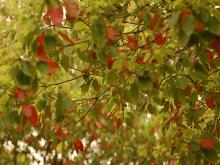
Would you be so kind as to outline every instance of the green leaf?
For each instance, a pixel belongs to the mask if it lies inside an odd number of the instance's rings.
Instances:
[[[59,153],[62,153],[63,143],[64,142],[60,142],[56,147],[56,151]]]
[[[202,22],[207,23],[208,22],[210,18],[210,14],[209,11],[205,8],[203,7],[201,7],[196,10],[197,15]]]
[[[138,84],[140,87],[140,89],[145,90],[152,90],[153,88],[153,83],[149,77],[144,78],[146,77],[141,77],[137,80],[139,80],[138,83]]]
[[[186,17],[185,16],[185,20],[183,25],[182,28],[186,35],[189,36],[193,33],[195,23],[195,19],[193,15],[190,15]]]
[[[81,87],[81,93],[85,94],[86,93],[89,91],[90,85],[91,83],[89,81],[88,83],[84,83]]]
[[[57,95],[57,100],[55,104],[56,110],[56,119],[57,121],[61,121],[62,120],[64,116],[63,116],[65,112],[66,111],[71,108],[74,104],[73,101],[68,98],[64,96],[60,93]]]
[[[29,48],[30,48],[31,44],[32,45],[35,35],[35,31],[32,31],[28,33],[24,40],[23,45],[23,47],[24,51],[26,47]]]
[[[178,12],[176,12],[169,18],[168,22],[170,25],[171,26],[175,26],[178,22],[180,14],[179,10]]]
[[[185,89],[188,81],[187,78],[183,77],[181,78],[176,80],[175,83],[176,88],[183,89]]]
[[[204,80],[207,76],[203,73],[199,71],[193,71],[189,73],[189,76],[195,81],[197,81]]]
[[[145,25],[147,28],[148,29],[149,29],[151,18],[151,16],[147,11],[144,16],[144,21]]]
[[[209,31],[216,35],[220,35],[220,21],[215,18],[216,17],[211,17],[206,24],[206,26],[207,26]]]
[[[67,71],[68,71],[71,65],[70,57],[66,55],[62,55],[61,60],[60,62],[62,67]]]
[[[30,77],[26,75],[21,71],[19,70],[16,76],[18,82],[22,85],[29,85],[31,81],[31,77]]]
[[[180,44],[180,45],[184,47],[189,41],[190,37],[191,36],[188,36],[182,28],[179,28],[179,33],[178,33]]]
[[[96,41],[98,43],[103,43],[105,39],[104,34],[104,23],[102,19],[98,19],[95,21],[94,22],[92,26],[92,34],[94,41]]]
[[[47,35],[45,38],[44,48],[45,52],[49,55],[51,55],[51,54],[56,52],[57,40],[57,38],[56,37],[51,35]]]
[[[139,98],[139,90],[137,84],[134,82],[135,83],[131,84],[130,89],[130,94],[132,97],[135,103],[136,102],[137,102]]]
[[[29,61],[26,61],[22,60],[21,67],[22,72],[26,75],[31,77],[32,76],[34,71],[32,65]]]
[[[204,154],[207,160],[211,161],[216,162],[218,159],[216,151],[212,149],[213,150],[206,149],[202,149],[202,151]]]
[[[157,109],[156,108],[154,105],[150,103],[147,108],[149,113],[151,114],[155,114]]]
[[[48,74],[50,71],[50,69],[48,65],[44,62],[38,62],[37,65],[37,69],[38,69],[40,73],[44,74]]]
[[[116,81],[114,81],[118,78],[117,77],[116,71],[117,72],[116,70],[111,70],[111,71],[107,73],[106,78],[107,83],[110,85],[114,86],[116,83]]]

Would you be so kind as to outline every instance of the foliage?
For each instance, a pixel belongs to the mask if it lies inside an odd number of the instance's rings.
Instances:
[[[220,145],[219,139],[220,127],[220,93],[219,89],[220,69],[220,13],[218,0],[127,0],[77,0],[1,0],[0,9],[0,58],[0,104],[0,164],[11,162],[22,164],[34,161],[33,149],[41,155],[45,164],[106,164],[110,162],[114,164],[164,164],[209,164],[219,163]],[[11,143],[11,155],[6,148]],[[21,144],[26,145],[21,150]],[[42,140],[45,144],[41,145]]]

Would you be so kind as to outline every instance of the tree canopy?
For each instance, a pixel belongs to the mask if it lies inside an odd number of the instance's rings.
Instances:
[[[35,162],[46,164],[127,164],[144,165],[179,164],[185,165],[216,164],[220,163],[220,72],[220,0],[33,0],[0,0],[0,146],[0,164],[28,164]]]

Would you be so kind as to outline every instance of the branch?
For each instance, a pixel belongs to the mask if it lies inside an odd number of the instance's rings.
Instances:
[[[65,83],[70,82],[79,78],[83,77],[85,75],[91,75],[89,74],[83,74],[81,75],[80,75],[71,79],[56,83],[54,83],[47,85],[43,88],[37,93],[36,93],[35,97],[36,96],[42,92],[44,90],[49,87],[54,86],[60,85]]]
[[[80,119],[75,122],[75,125],[77,125],[80,121],[84,119],[93,108],[96,104],[100,97],[107,92],[108,88],[106,88],[101,94],[95,97],[95,101],[91,107],[89,109]]]

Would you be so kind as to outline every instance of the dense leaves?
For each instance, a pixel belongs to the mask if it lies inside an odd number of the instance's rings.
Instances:
[[[107,1],[99,0],[38,0],[34,1],[28,0],[8,1],[2,0],[0,6],[0,58],[0,150],[0,164],[20,164],[41,162],[41,164],[174,164],[220,164],[220,144],[219,140],[220,132],[220,82],[220,18],[219,1],[208,0],[204,1],[192,0],[187,1],[151,0],[111,0]],[[36,153],[40,155],[40,160]]]

